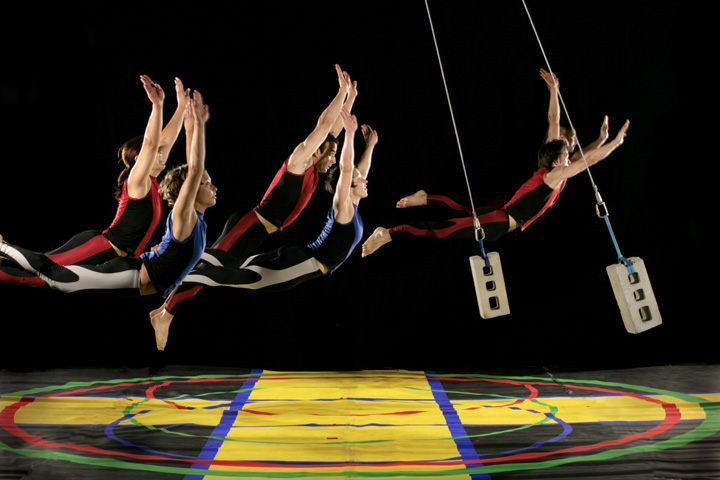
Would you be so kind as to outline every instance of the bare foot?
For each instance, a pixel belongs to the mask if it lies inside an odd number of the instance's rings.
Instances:
[[[423,190],[419,190],[419,191],[409,196],[407,196],[399,200],[396,205],[396,208],[406,208],[418,206],[422,206],[427,205],[427,193]]]
[[[164,302],[161,306],[151,311],[149,315],[150,315],[151,319],[156,316],[162,314],[163,310],[165,310],[165,304]]]
[[[362,257],[365,257],[373,253],[383,245],[391,241],[391,238],[388,229],[383,227],[378,227],[368,239],[364,243],[362,246]]]
[[[155,331],[156,344],[159,351],[163,351],[167,343],[169,332],[170,323],[174,317],[173,315],[166,311],[164,305],[159,308],[150,312],[151,323]]]

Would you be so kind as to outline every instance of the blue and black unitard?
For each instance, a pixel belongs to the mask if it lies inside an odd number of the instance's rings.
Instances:
[[[335,220],[333,211],[331,207],[325,227],[314,243],[304,246],[284,246],[267,253],[256,255],[242,261],[228,255],[224,252],[215,252],[214,259],[209,259],[205,266],[195,270],[185,278],[184,284],[193,285],[220,286],[258,290],[280,291],[286,290],[306,281],[324,275],[323,266],[327,269],[327,274],[332,274],[349,256],[362,237],[363,231],[363,224],[356,205],[354,205],[354,215],[349,223],[340,223]]]
[[[123,183],[121,196],[114,220],[106,230],[90,230],[79,233],[59,248],[44,253],[51,261],[59,265],[98,265],[118,257],[113,245],[132,258],[138,258],[146,248],[162,217],[163,204],[156,177],[151,177],[151,190],[144,198],[136,199],[130,197],[127,190],[127,180]],[[3,264],[0,268],[0,281],[7,283],[19,283],[35,286],[42,286],[46,284],[42,278],[24,270]]]
[[[544,181],[544,175],[549,171],[545,168],[540,168],[524,183],[507,203],[500,208],[488,204],[475,209],[478,220],[485,233],[485,239],[493,242],[509,231],[509,222],[508,215],[514,219],[522,231],[556,202],[566,182],[556,189],[550,188]],[[460,204],[453,198],[443,195],[427,195],[427,205],[443,206],[455,210],[465,211],[467,216],[437,221],[419,220],[389,228],[390,238],[394,240],[417,236],[434,236],[441,239],[475,239],[474,219],[470,208]]]

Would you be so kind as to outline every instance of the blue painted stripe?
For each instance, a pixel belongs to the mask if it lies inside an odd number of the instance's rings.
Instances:
[[[441,381],[431,376],[436,372],[425,372],[427,379],[435,400],[443,414],[444,418],[452,436],[455,440],[458,451],[463,461],[479,461],[480,459],[476,452],[471,440],[467,434],[456,410],[448,398]],[[469,474],[471,479],[484,480],[490,480],[491,477],[487,474],[479,474]],[[478,463],[473,466],[481,466]]]
[[[253,369],[249,378],[245,380],[239,393],[231,402],[229,407],[223,414],[220,421],[211,434],[214,438],[210,438],[198,456],[199,460],[211,460],[215,458],[222,443],[218,438],[226,438],[229,432],[236,420],[239,412],[246,404],[259,377],[263,370]],[[203,480],[206,474],[192,474],[184,476],[184,480]],[[207,470],[209,465],[193,464],[192,468]]]

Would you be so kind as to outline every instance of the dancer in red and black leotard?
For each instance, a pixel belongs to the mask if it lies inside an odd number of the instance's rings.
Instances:
[[[326,171],[329,166],[334,160],[334,156],[337,150],[337,138],[330,133],[318,150],[324,159],[319,165],[314,163],[302,174],[295,174],[288,170],[289,157],[284,162],[271,183],[260,204],[248,213],[235,212],[227,221],[221,234],[212,247],[226,252],[237,258],[245,258],[263,242],[265,238],[275,231],[282,230],[293,222],[308,203],[318,184],[318,166]]]
[[[623,143],[630,121],[626,121],[614,140],[585,153],[585,161],[571,161],[569,157],[569,145],[566,139],[562,138],[549,141],[541,146],[538,155],[539,168],[528,181],[524,183],[507,204],[502,208],[484,206],[476,209],[476,214],[485,234],[485,240],[494,241],[502,236],[519,228],[523,230],[556,202],[564,186],[567,179],[585,170],[586,164],[590,166],[607,157],[612,151]],[[392,240],[422,236],[434,236],[441,239],[475,239],[475,229],[473,215],[469,215],[442,221],[416,221],[390,228],[378,227],[362,246],[362,257],[368,256]],[[398,204],[398,208],[404,208],[431,204],[444,204],[456,209],[463,209],[441,196],[427,195],[423,190],[404,198]]]
[[[254,255],[246,259],[238,259],[218,249],[206,251],[205,261],[185,278],[184,284],[191,286],[227,287],[271,291],[283,291],[320,276],[332,274],[346,260],[362,238],[363,224],[358,209],[359,200],[368,197],[367,178],[371,165],[373,152],[378,140],[377,133],[367,125],[361,126],[366,147],[356,167],[354,165],[354,156],[353,138],[358,127],[356,118],[345,109],[341,113],[346,132],[339,166],[333,167],[326,179],[325,188],[333,194],[333,203],[328,214],[327,222],[315,241],[308,245],[286,245],[269,252]],[[168,337],[170,322],[153,322],[158,350],[164,350]]]
[[[564,180],[557,189],[552,189],[543,181],[548,168],[542,167],[536,171],[528,181],[524,183],[511,199],[501,207],[488,206],[476,207],[475,213],[485,233],[485,240],[492,241],[519,227],[523,230],[556,202],[564,186]],[[418,221],[389,228],[387,233],[395,239],[411,236],[433,236],[443,239],[475,239],[474,220],[471,207],[465,206],[449,195],[429,195],[420,190],[413,195],[401,199],[398,203],[399,208],[420,205],[440,206],[466,212],[467,216],[438,221]]]
[[[523,230],[555,203],[564,187],[566,180],[605,158],[623,142],[630,121],[625,123],[613,141],[606,144],[608,137],[608,117],[604,118],[599,137],[582,152],[573,153],[577,144],[574,132],[560,126],[560,106],[558,96],[559,83],[556,76],[541,68],[540,74],[549,90],[548,127],[544,142],[538,153],[538,169],[518,190],[511,199],[502,207],[487,205],[477,208],[475,213],[488,241],[493,241],[518,228]],[[397,208],[404,208],[426,205],[438,205],[466,212],[465,216],[443,221],[418,221],[390,228],[378,227],[363,245],[362,256],[366,257],[387,243],[395,239],[430,235],[443,239],[475,239],[475,225],[471,209],[448,196],[430,195],[421,190],[398,201]]]
[[[49,287],[66,293],[87,291],[110,290],[145,295],[158,293],[164,298],[195,266],[205,247],[206,224],[204,218],[205,211],[216,203],[216,190],[205,168],[205,125],[209,117],[209,112],[199,92],[195,91],[188,105],[185,125],[187,133],[187,163],[174,168],[166,175],[161,184],[161,192],[172,208],[167,218],[165,235],[157,249],[142,253],[140,257],[118,256],[100,265],[59,265],[44,255],[6,243],[0,234],[0,255],[13,261],[23,268],[43,278]],[[152,158],[156,158],[161,133],[159,128],[154,132],[149,133],[147,142]]]
[[[277,173],[259,205],[248,213],[237,212],[229,218],[220,236],[210,248],[227,252],[236,258],[246,258],[271,234],[288,226],[295,220],[307,204],[318,183],[318,173],[326,173],[329,167],[335,163],[335,155],[337,151],[337,135],[341,130],[340,110],[344,107],[350,110],[357,94],[356,83],[336,65],[339,87],[337,94],[319,118],[316,126],[307,138],[295,148]],[[168,324],[181,308],[201,290],[200,286],[189,287],[180,285],[162,306],[150,313],[151,319],[154,325]]]
[[[164,129],[162,129],[162,110],[165,97],[162,89],[144,74],[141,79],[153,107],[144,136],[136,137],[125,142],[117,153],[125,168],[119,176],[116,191],[118,206],[114,220],[106,230],[89,230],[76,235],[59,248],[45,253],[48,258],[58,265],[98,265],[120,256],[138,258],[145,249],[161,219],[163,206],[157,176],[163,171],[166,161],[183,125],[188,93],[179,79],[174,80],[178,104],[176,111]],[[0,268],[0,281],[7,283],[20,283],[35,286],[45,286],[45,280],[24,270],[14,267],[6,261]],[[156,132],[160,139],[159,146],[148,145],[147,139]]]

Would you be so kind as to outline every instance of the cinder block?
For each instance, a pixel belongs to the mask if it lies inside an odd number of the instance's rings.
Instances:
[[[500,255],[496,252],[490,252],[487,254],[490,266],[487,266],[485,260],[480,256],[474,256],[470,257],[470,261],[480,313],[483,318],[487,319],[509,314],[510,309],[500,259]]]
[[[652,288],[642,259],[631,256],[628,260],[632,263],[635,273],[630,273],[626,265],[622,264],[611,265],[606,268],[626,329],[630,333],[640,333],[661,324],[662,320]]]

